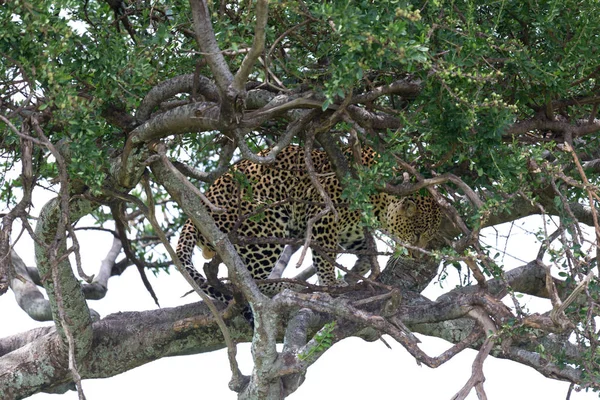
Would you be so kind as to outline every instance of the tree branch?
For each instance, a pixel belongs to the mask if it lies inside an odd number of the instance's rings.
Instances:
[[[150,166],[156,179],[167,191],[176,202],[181,205],[184,212],[194,223],[204,237],[215,246],[217,252],[228,267],[230,279],[241,289],[246,298],[251,302],[257,302],[266,299],[258,289],[249,272],[226,235],[219,230],[200,198],[198,189],[187,180],[163,155],[159,160],[152,162]]]
[[[384,95],[391,94],[398,94],[407,97],[415,97],[421,92],[423,84],[421,80],[401,79],[390,84],[378,87],[363,94],[353,96],[350,104],[356,104],[360,103],[362,104],[369,103]]]
[[[194,23],[194,29],[198,45],[206,59],[215,78],[216,83],[223,98],[229,86],[233,80],[233,75],[230,70],[216,41],[208,7],[205,0],[190,0],[190,4]]]
[[[113,243],[104,260],[102,260],[99,271],[94,278],[93,282],[90,284],[83,285],[82,289],[86,299],[91,299],[96,300],[104,298],[108,290],[108,280],[112,275],[112,271],[117,259],[123,248],[121,241],[116,235],[113,239]]]
[[[35,234],[38,240],[35,241],[36,264],[40,272],[50,303],[54,320],[58,330],[68,347],[69,369],[78,388],[81,398],[83,395],[81,389],[77,362],[86,356],[91,347],[92,333],[90,312],[78,281],[73,274],[68,257],[70,251],[78,251],[72,228],[71,223],[90,213],[93,207],[90,201],[79,198],[69,202],[69,182],[64,158],[45,136],[34,117],[32,121],[32,125],[39,137],[49,149],[57,161],[61,185],[59,196],[47,202],[41,210],[39,220],[36,226]],[[67,230],[71,233],[73,244],[71,249],[67,250],[66,235]],[[81,270],[79,257],[76,253],[78,270]]]
[[[220,101],[219,93],[217,88],[212,81],[205,77],[200,75],[196,77],[193,73],[175,77],[160,83],[152,88],[146,95],[138,107],[136,114],[136,119],[138,123],[142,123],[146,121],[150,118],[152,110],[159,106],[160,103],[180,93],[191,93],[194,87],[195,79],[197,83],[197,89],[206,101],[217,103]]]
[[[232,83],[233,89],[238,92],[243,91],[249,75],[254,65],[263,51],[265,46],[265,30],[268,18],[268,0],[258,0],[256,4],[256,9],[255,13],[256,21],[255,31],[252,46],[249,52],[245,56],[239,69],[236,73]]]
[[[234,154],[236,147],[233,141],[228,138],[225,138],[226,142],[223,144],[217,167],[210,172],[200,171],[185,164],[177,161],[173,162],[173,165],[183,174],[188,177],[200,180],[207,183],[212,184],[215,180],[226,172],[230,167],[230,162]]]
[[[20,307],[33,319],[37,321],[48,321],[52,320],[52,314],[50,304],[44,297],[44,295],[38,290],[37,286],[30,277],[25,264],[13,249],[10,256],[14,269],[14,274],[10,284],[11,288],[15,295],[16,300]]]
[[[111,377],[143,364],[168,356],[209,352],[224,347],[223,340],[217,325],[204,304],[195,303],[179,307],[148,311],[113,314],[94,324],[92,345],[86,358],[80,361],[78,365],[80,375],[83,379]],[[23,398],[40,391],[49,391],[71,381],[69,371],[65,367],[66,353],[58,334],[45,334],[49,331],[33,330],[35,334],[20,336],[32,339],[26,347],[21,340],[22,347],[13,350],[9,353],[0,353],[0,397],[4,399]],[[239,325],[231,325],[236,337],[249,341],[252,335],[246,323]],[[0,340],[0,349],[10,344],[7,339]],[[188,319],[194,317],[194,324],[188,324]],[[140,336],[138,332],[145,332],[145,336]]]
[[[600,131],[600,119],[595,119],[591,121],[587,120],[577,120],[574,124],[564,121],[550,120],[546,118],[535,117],[529,119],[517,122],[510,127],[505,131],[505,135],[512,136],[538,130],[547,130],[561,132],[571,132],[576,137]]]
[[[11,242],[12,225],[15,219],[26,214],[26,209],[30,206],[32,198],[32,193],[35,181],[33,174],[32,160],[34,140],[29,139],[29,135],[22,133],[6,118],[0,115],[0,120],[7,124],[10,129],[20,137],[21,157],[21,175],[23,190],[23,196],[16,206],[2,218],[2,228],[0,238],[0,295],[2,295],[7,291],[14,273],[10,255],[12,251]],[[27,132],[29,129],[29,125],[24,123],[23,128]]]

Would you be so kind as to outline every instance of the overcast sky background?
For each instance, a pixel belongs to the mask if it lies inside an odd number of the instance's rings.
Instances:
[[[386,341],[392,346],[391,351],[380,341],[368,343],[356,338],[347,339],[335,345],[308,370],[306,382],[288,399],[292,400],[333,398],[340,399],[450,399],[463,386],[470,376],[472,363],[477,353],[471,349],[464,351],[437,369],[419,366],[403,348],[388,337]],[[193,399],[198,398],[235,399],[237,395],[228,389],[230,371],[225,350],[210,353],[162,359],[108,379],[83,380],[83,387],[88,400],[136,398],[154,399],[177,398]],[[569,384],[545,378],[534,370],[510,361],[488,357],[484,365],[486,381],[484,386],[489,400],[544,398],[548,400],[566,399]],[[114,312],[150,310],[158,308],[145,290],[135,267],[130,267],[119,277],[110,278],[107,296],[99,301],[89,301],[89,305],[104,317]],[[508,225],[503,226],[498,232],[487,228],[484,242],[501,250],[505,248],[513,256],[525,261],[534,258],[539,248],[533,235],[526,232],[534,230],[541,217],[534,217],[525,222],[519,221],[513,227],[507,244]],[[173,269],[172,274],[160,273],[157,277],[148,272],[148,277],[163,307],[173,307],[198,300],[195,295],[180,297],[190,289],[184,279]],[[96,273],[112,243],[112,235],[101,232],[78,231],[84,270],[88,275]],[[3,317],[0,326],[0,338],[44,325],[29,318],[18,306],[11,291],[0,297],[0,308]],[[452,345],[442,340],[418,335],[422,341],[421,348],[431,356],[437,356]],[[16,251],[28,265],[34,266],[33,246],[32,242],[25,234],[15,246]],[[250,374],[252,367],[249,344],[239,344],[238,349],[238,361],[243,373]],[[458,282],[456,273],[450,270],[450,277],[441,291],[438,284],[432,284],[424,293],[433,300]],[[69,392],[63,395],[37,394],[29,398],[35,400],[77,400],[77,392]],[[523,301],[528,309],[542,312],[548,310],[549,302],[531,299]],[[598,394],[573,391],[571,400],[599,399]],[[519,260],[506,256],[503,261],[507,267],[511,268],[524,264]],[[36,197],[37,213],[46,194]],[[201,251],[196,251],[195,264],[202,265]],[[468,399],[478,399],[473,390]],[[20,229],[15,226],[13,238]],[[85,219],[77,225],[86,226]]]

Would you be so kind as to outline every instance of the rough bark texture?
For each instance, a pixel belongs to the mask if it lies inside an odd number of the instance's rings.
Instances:
[[[92,207],[88,200],[72,201],[70,210],[62,210],[59,206],[59,199],[55,198],[47,203],[43,208],[40,214],[40,222],[36,226],[36,235],[39,240],[36,244],[36,264],[42,277],[42,282],[47,292],[55,323],[61,333],[65,327],[65,323],[69,325],[69,329],[76,335],[75,352],[77,358],[83,358],[90,349],[93,332],[91,325],[90,311],[85,300],[79,281],[75,276],[68,259],[64,256],[67,252],[66,233],[57,232],[62,212],[70,212],[71,220],[75,221],[90,212]],[[59,242],[52,244],[57,238]]]

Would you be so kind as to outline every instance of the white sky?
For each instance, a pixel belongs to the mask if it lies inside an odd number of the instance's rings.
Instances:
[[[348,339],[335,345],[309,369],[306,381],[289,399],[294,400],[335,398],[351,400],[356,399],[450,399],[467,381],[476,352],[468,349],[437,369],[419,367],[405,350],[388,337],[386,341],[393,347],[390,351],[382,342],[368,343],[356,338]],[[236,395],[227,388],[230,375],[226,353],[222,350],[202,355],[174,357],[157,361],[108,379],[82,381],[87,400],[135,398],[155,399],[174,398],[202,398],[235,399]],[[550,400],[566,398],[568,383],[547,379],[532,369],[513,362],[488,357],[484,365],[486,392],[489,400],[542,398]],[[101,301],[90,301],[90,306],[100,313],[102,317],[114,312],[156,309],[155,304],[144,288],[136,270],[132,266],[120,277],[110,278],[108,295]],[[149,272],[148,276],[163,307],[172,307],[197,300],[193,294],[182,299],[181,295],[189,290],[186,281],[174,270],[171,275],[162,272],[157,278]],[[95,273],[112,242],[111,234],[79,231],[79,241],[81,245],[84,269],[87,274]],[[0,301],[4,324],[0,325],[0,337],[43,325],[30,319],[19,309],[10,290]],[[532,235],[513,227],[507,249],[522,259],[528,260],[538,251]],[[443,340],[419,336],[422,341],[421,348],[431,355],[438,355],[451,345]],[[250,373],[252,366],[248,343],[238,346],[238,361],[244,373]],[[33,265],[33,245],[24,237],[16,246],[16,250],[28,265]],[[38,394],[29,398],[36,400],[74,400],[78,398],[74,391],[61,395]],[[597,399],[599,395],[591,393],[572,393],[571,400]],[[504,249],[504,239],[496,243],[495,233],[488,231],[487,243]],[[433,299],[441,293],[437,285],[433,285],[425,291]],[[506,257],[505,263],[513,267],[522,264]],[[527,305],[533,308],[545,304],[534,299]],[[196,265],[201,265],[201,255],[196,251]],[[473,391],[468,399],[477,399]],[[444,292],[451,286],[449,281],[445,286]]]

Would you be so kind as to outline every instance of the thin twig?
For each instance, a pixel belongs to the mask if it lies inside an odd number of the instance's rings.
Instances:
[[[597,193],[593,192],[590,188],[590,183],[585,173],[577,155],[573,149],[569,144],[565,142],[564,145],[565,150],[571,154],[581,178],[584,183],[586,190],[588,194],[588,198],[595,230],[596,236],[596,243],[597,249],[600,245],[600,225],[598,221],[598,217],[595,205],[594,204],[594,198],[598,201],[600,201],[600,198]],[[600,252],[597,250],[596,257],[598,272],[600,277]]]
[[[318,192],[325,203],[325,207],[315,215],[310,218],[307,222],[305,237],[305,241],[303,247],[297,266],[298,267],[303,263],[307,251],[310,246],[313,226],[317,221],[328,213],[333,212],[335,224],[339,220],[339,215],[329,195],[325,190],[323,186],[316,176],[315,168],[312,158],[312,151],[314,140],[314,131],[310,130],[306,135],[305,144],[305,154],[304,158],[306,167],[306,171],[313,186]]]
[[[11,247],[11,239],[12,227],[14,220],[18,217],[26,221],[26,209],[31,206],[32,192],[34,187],[35,181],[33,173],[33,141],[21,138],[20,142],[21,148],[21,175],[23,191],[23,195],[19,203],[6,214],[2,219],[2,231],[0,237],[0,295],[4,294],[7,290],[14,273],[14,269],[10,257],[12,247],[18,241],[18,237]],[[11,130],[20,133],[10,122],[2,116],[0,116],[9,126]]]

